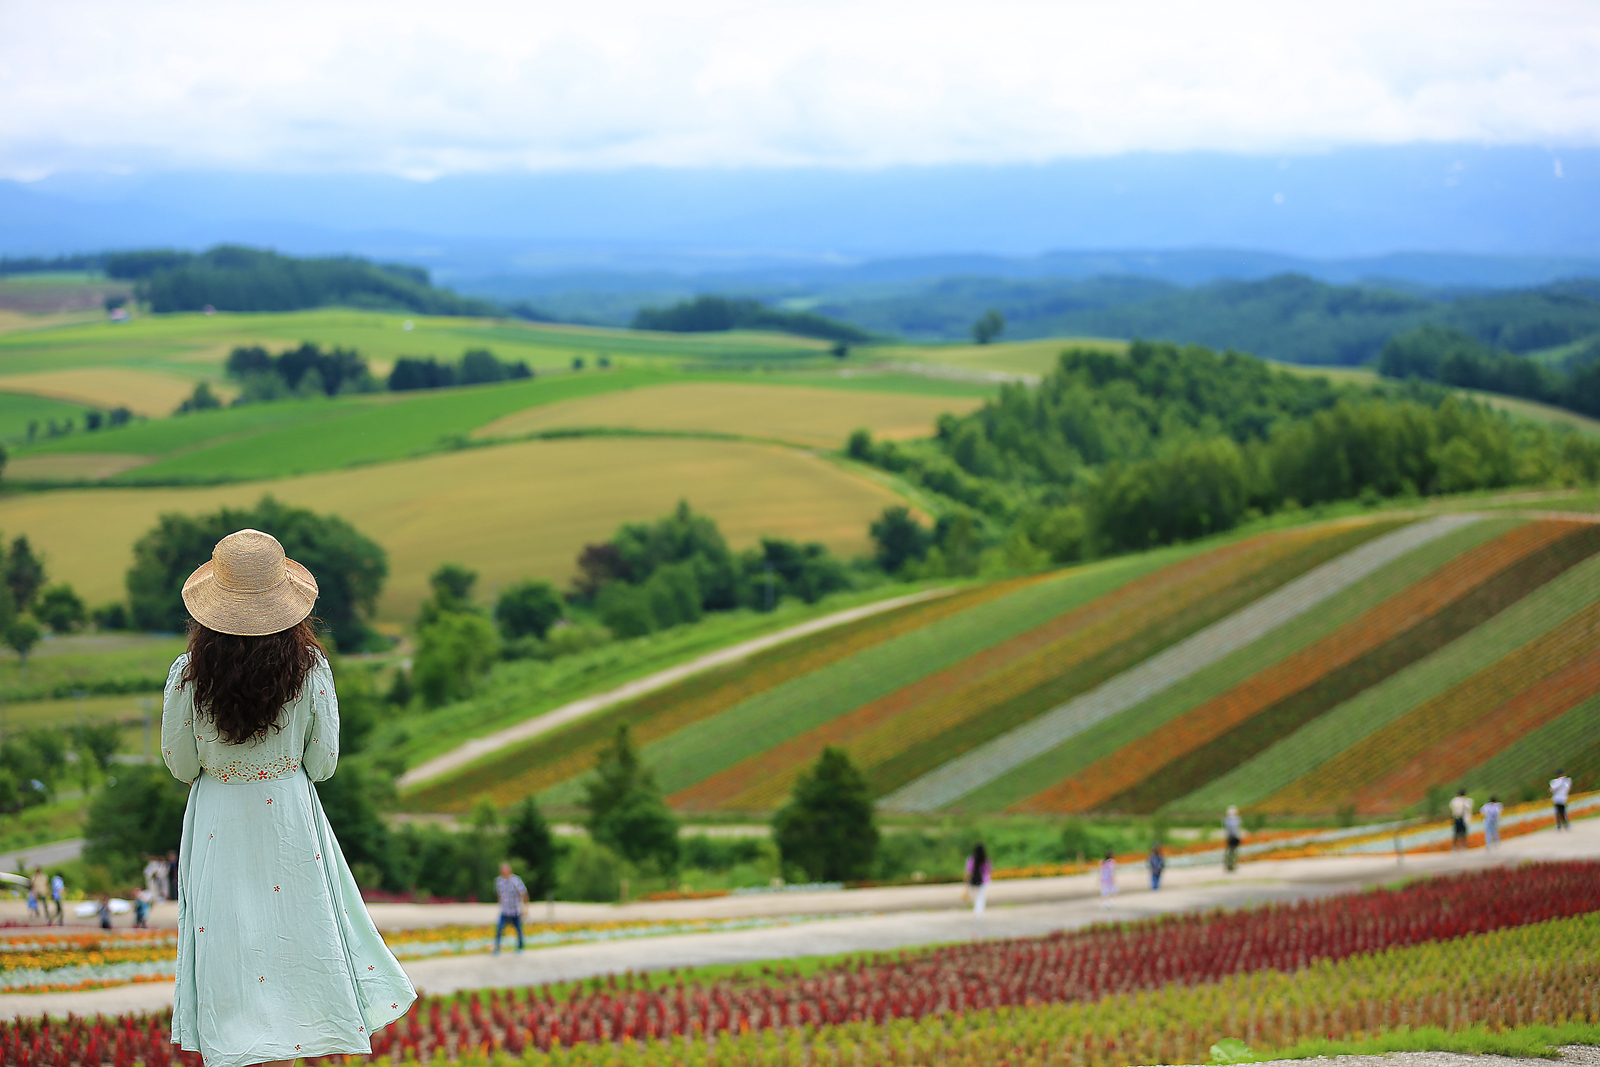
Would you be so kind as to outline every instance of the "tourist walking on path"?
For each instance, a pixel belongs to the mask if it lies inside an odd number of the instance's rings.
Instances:
[[[47,907],[47,925],[50,925],[52,921],[56,924],[64,926],[64,880],[59,872],[51,876],[49,884],[49,895]]]
[[[165,885],[167,890],[166,897],[169,901],[175,901],[179,899],[179,872],[180,864],[179,853],[175,851],[169,851],[166,861]]]
[[[1452,851],[1465,850],[1467,846],[1470,819],[1473,808],[1473,801],[1467,795],[1464,788],[1450,801],[1449,807],[1452,819]]]
[[[148,859],[143,871],[145,886],[155,900],[167,900],[167,861],[158,856],[152,855]]]
[[[987,888],[992,876],[992,865],[982,844],[978,842],[966,860],[965,870],[966,874],[965,880],[972,900],[975,917],[981,919],[985,909]]]
[[[1239,850],[1242,840],[1242,823],[1237,806],[1228,806],[1223,822],[1226,841],[1224,860],[1224,869],[1230,873],[1236,870]]]
[[[134,909],[135,919],[134,924],[135,928],[148,928],[147,920],[151,904],[154,896],[147,887],[140,887],[134,893]]]
[[[29,881],[29,905],[31,918],[38,918],[42,911],[47,921],[49,917],[49,910],[48,903],[50,891],[48,878],[40,867],[36,865]]]
[[[1498,800],[1497,796],[1492,795],[1488,803],[1482,806],[1480,813],[1484,821],[1485,847],[1491,850],[1497,848],[1500,842],[1499,829],[1499,821],[1503,812],[1503,806]]]
[[[171,1041],[201,1055],[207,1067],[234,1067],[335,1055],[370,1055],[372,1032],[405,1014],[416,993],[373,924],[311,782],[330,778],[337,766],[340,725],[334,679],[308,618],[317,595],[317,581],[268,534],[244,529],[225,538],[184,584],[182,597],[192,619],[188,651],[173,664],[164,691],[162,742],[165,763],[176,778],[191,785],[178,859],[178,946]]]
[[[112,929],[113,913],[108,893],[101,893],[99,899],[96,910],[101,929],[106,930]]]
[[[1563,769],[1557,769],[1555,778],[1549,783],[1556,821],[1555,826],[1557,830],[1570,830],[1567,812],[1568,799],[1572,784],[1571,778],[1567,776]]]
[[[1158,842],[1152,845],[1147,862],[1149,868],[1151,883],[1151,890],[1155,891],[1159,889],[1161,877],[1165,866],[1165,860],[1160,843]]]
[[[494,940],[494,953],[499,954],[503,929],[510,924],[515,928],[517,938],[517,952],[524,950],[523,918],[528,904],[528,894],[524,882],[513,873],[511,864],[502,862],[495,884],[499,905],[499,913]]]
[[[1102,908],[1111,908],[1113,898],[1117,891],[1116,878],[1116,861],[1112,850],[1108,850],[1099,866],[1100,889],[1102,900],[1101,904]]]

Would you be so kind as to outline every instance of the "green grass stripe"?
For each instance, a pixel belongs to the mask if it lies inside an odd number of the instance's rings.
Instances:
[[[1369,689],[1202,788],[1167,805],[1164,810],[1190,812],[1221,810],[1230,804],[1246,805],[1264,799],[1303,775],[1313,774],[1318,766],[1441,691],[1460,682],[1556,626],[1600,597],[1600,559],[1590,559],[1563,574],[1462,638]]]
[[[1189,793],[1379,682],[1476,629],[1533,591],[1600,551],[1600,526],[1584,525],[1558,540],[1500,570],[1441,609],[1350,662],[1311,681],[1309,685],[1260,709],[1255,715],[1163,767],[1155,774],[1099,806],[1104,810],[1140,813],[1151,813],[1176,795]]]
[[[1375,523],[1341,530],[1307,545],[1288,556],[1252,571],[1244,570],[1218,594],[1164,613],[1158,604],[1146,615],[1141,627],[1103,652],[1073,664],[1056,676],[1026,692],[987,707],[937,735],[925,739],[865,771],[874,795],[882,796],[918,778],[950,760],[1016,728],[1172,646],[1318,566],[1394,528],[1396,524]]]
[[[635,728],[634,743],[649,739],[638,731],[655,718],[681,711],[686,702],[708,702],[713,715],[740,700],[742,690],[801,659],[828,655],[831,649],[840,648],[839,658],[869,646],[873,640],[886,640],[923,617],[936,618],[992,595],[988,586],[973,586],[947,596],[905,605],[893,610],[813,633],[759,652],[740,661],[701,672],[636,699],[605,708],[571,724],[503,749],[491,758],[474,763],[425,784],[406,795],[406,806],[418,810],[444,810],[488,791],[500,791],[525,779],[538,780],[540,771],[610,739],[622,724]],[[538,789],[525,787],[524,795]]]
[[[245,437],[230,436],[225,425],[218,427],[218,436],[195,449],[122,474],[109,481],[127,483],[163,479],[236,479],[269,478],[402,458],[441,448],[441,439],[465,434],[498,417],[549,403],[608,392],[663,379],[655,374],[627,372],[565,377],[427,392],[416,399],[389,394],[342,408],[338,400],[301,402],[310,408],[328,408],[330,416],[313,426],[273,424]],[[169,421],[176,423],[207,417],[202,413]],[[283,402],[265,407],[299,407],[295,402]]]
[[[963,798],[962,809],[975,812],[1000,811],[1066,778],[1202,703],[1226,691],[1360,615],[1404,587],[1419,581],[1458,555],[1505,532],[1524,521],[1499,519],[1471,524],[1412,550],[1337,594],[1316,611],[1304,614],[1195,675],[1183,686],[1170,688],[1047,751],[1000,779]]]
[[[1600,780],[1600,695],[1574,706],[1564,714],[1532,731],[1461,777],[1459,782],[1442,782],[1437,784],[1466,787],[1479,805],[1495,793],[1506,803],[1548,797],[1547,784],[1558,767],[1566,770],[1580,791],[1590,789]]]
[[[1089,565],[940,621],[753,696],[721,713],[644,747],[640,755],[666,793],[676,792],[755,754],[970,655],[1008,639],[1159,568],[1219,546],[1214,542],[1201,546],[1183,546]],[[541,801],[554,806],[575,805],[582,794],[576,779],[546,791]]]

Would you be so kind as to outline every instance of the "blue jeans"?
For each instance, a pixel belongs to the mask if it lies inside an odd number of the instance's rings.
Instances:
[[[522,951],[524,947],[524,942],[522,926],[522,917],[518,914],[500,914],[497,924],[495,935],[495,952],[499,951],[502,935],[506,925],[514,926],[517,936],[517,945],[518,951]]]

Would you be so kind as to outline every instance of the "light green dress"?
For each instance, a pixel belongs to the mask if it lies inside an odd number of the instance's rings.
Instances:
[[[401,1016],[416,998],[414,988],[374,927],[311,783],[332,776],[338,759],[339,718],[332,673],[324,659],[313,669],[298,697],[280,713],[281,730],[271,730],[240,746],[222,742],[204,715],[196,715],[192,686],[181,686],[187,653],[174,663],[165,689],[162,730],[164,759],[175,778],[193,783],[185,815],[179,863],[179,939],[172,1040],[186,1050],[200,1052],[208,1067],[239,1067],[273,1060],[336,1054],[370,1054],[370,1034]]]

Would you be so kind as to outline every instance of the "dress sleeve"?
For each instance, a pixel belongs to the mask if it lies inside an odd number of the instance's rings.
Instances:
[[[314,782],[326,780],[334,774],[338,762],[340,725],[337,697],[330,667],[324,659],[314,668],[308,678],[312,710],[312,718],[301,762],[309,778]]]
[[[187,652],[174,662],[163,691],[162,734],[162,745],[164,761],[175,778],[186,783],[192,783],[199,775],[201,770],[194,724],[193,689],[182,685],[182,673],[188,661]]]

